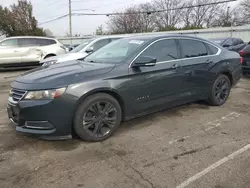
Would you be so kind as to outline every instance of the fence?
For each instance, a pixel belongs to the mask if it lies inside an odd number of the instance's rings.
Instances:
[[[205,38],[207,39],[212,38],[233,37],[237,38],[241,38],[243,41],[248,42],[250,41],[250,25],[246,25],[244,26],[234,27],[214,28],[205,29],[193,30],[184,30],[174,31],[160,32],[132,34],[128,34],[128,36],[133,35],[155,34],[157,33],[162,34],[179,34],[195,36]],[[84,37],[71,37],[73,38],[65,37],[58,37],[58,41],[59,40],[64,44],[79,44],[83,42],[85,40],[89,38],[91,38],[91,36],[88,36]]]

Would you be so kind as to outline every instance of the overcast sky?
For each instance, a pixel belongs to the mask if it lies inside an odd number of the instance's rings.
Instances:
[[[72,12],[97,13],[107,13],[117,11],[121,11],[125,8],[129,6],[147,2],[149,2],[152,0],[72,0]],[[69,0],[30,0],[33,6],[33,11],[35,16],[39,23],[49,20],[68,13],[68,4]],[[92,34],[99,25],[105,26],[107,21],[108,21],[108,17],[104,16],[72,16],[72,22],[73,34]],[[50,29],[55,36],[63,36],[67,33],[69,33],[69,24],[68,17],[63,18],[63,19],[55,21],[41,25],[44,29]],[[9,5],[17,2],[17,0],[0,0],[0,4],[3,6],[9,6]],[[77,9],[89,9],[91,10],[74,11]],[[232,6],[235,3],[231,3]]]

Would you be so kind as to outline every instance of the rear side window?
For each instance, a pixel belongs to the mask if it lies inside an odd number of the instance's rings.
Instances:
[[[203,42],[189,39],[179,39],[179,43],[181,47],[182,53],[182,58],[186,58],[199,57],[208,55],[207,49],[204,43]]]
[[[40,46],[44,46],[49,45],[56,44],[56,41],[51,39],[36,39],[38,45]]]
[[[214,46],[209,44],[206,44],[208,48],[209,52],[209,55],[213,55],[217,54],[218,50],[219,49]]]
[[[37,44],[36,45],[36,40],[31,38],[22,38],[18,39],[18,42],[19,46],[24,47],[36,46]]]
[[[17,39],[8,39],[0,43],[0,46],[11,46],[12,47],[17,46]]]
[[[177,46],[175,40],[169,39],[164,39],[166,40],[161,40],[154,43],[145,50],[140,56],[149,56],[157,59],[157,62],[161,62],[173,60],[178,59]]]

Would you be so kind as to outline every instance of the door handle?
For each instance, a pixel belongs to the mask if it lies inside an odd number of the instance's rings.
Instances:
[[[213,61],[211,60],[206,60],[206,62],[204,63],[209,64],[213,64]]]
[[[14,50],[15,53],[19,51],[18,50]]]
[[[178,69],[182,67],[178,64],[173,64],[171,68],[174,69]]]

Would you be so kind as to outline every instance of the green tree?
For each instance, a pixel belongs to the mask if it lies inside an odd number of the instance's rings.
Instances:
[[[14,4],[10,6],[10,8],[0,6],[0,30],[1,34],[3,34],[7,36],[14,36],[27,35],[40,36],[44,36],[46,35],[42,28],[37,27],[37,21],[33,15],[33,8],[31,3],[26,0],[18,0],[17,4]]]

